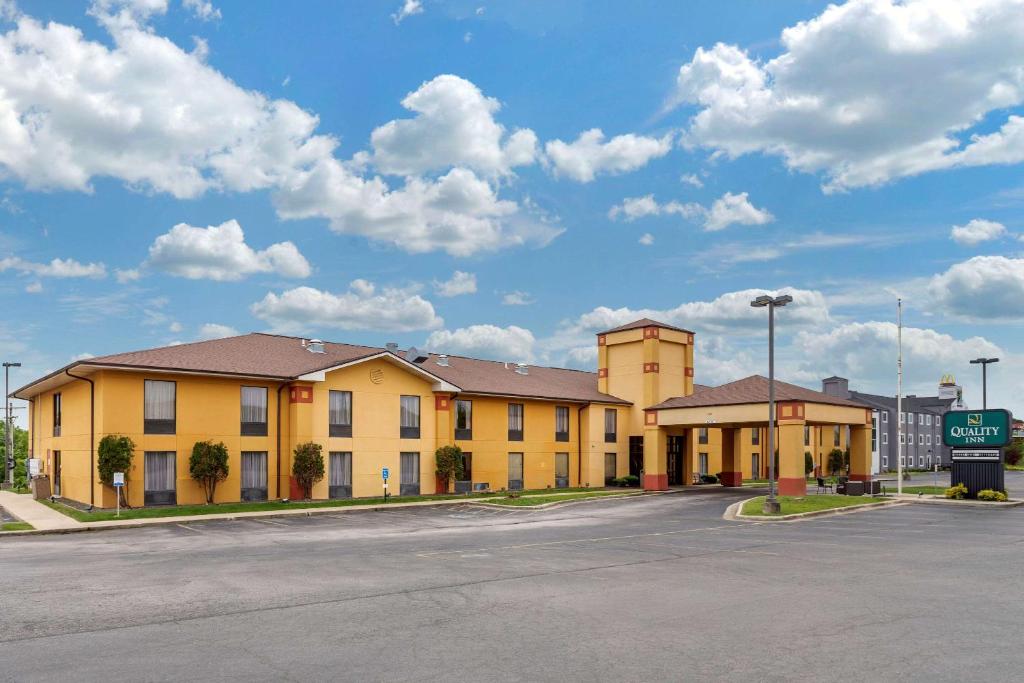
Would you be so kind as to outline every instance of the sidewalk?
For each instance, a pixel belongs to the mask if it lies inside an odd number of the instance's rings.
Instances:
[[[35,530],[46,531],[75,530],[85,526],[81,523],[33,499],[30,494],[16,494],[9,491],[0,491],[0,507],[4,508],[10,515],[33,526]]]

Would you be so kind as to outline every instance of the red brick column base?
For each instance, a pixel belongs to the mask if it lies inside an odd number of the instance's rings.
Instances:
[[[806,495],[806,480],[802,477],[797,478],[778,478],[778,494],[785,496],[802,496]]]
[[[644,474],[642,483],[643,485],[643,489],[649,491],[661,491],[668,490],[668,475],[667,474]]]
[[[303,497],[303,491],[297,480],[293,477],[289,477],[289,496],[291,500],[301,500]]]
[[[742,472],[722,472],[721,475],[720,481],[723,486],[732,487],[737,487],[742,486]]]

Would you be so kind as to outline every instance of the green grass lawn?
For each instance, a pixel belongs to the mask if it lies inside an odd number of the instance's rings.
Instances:
[[[915,495],[919,494],[934,495],[943,495],[947,487],[939,486],[924,485],[920,486],[903,486],[903,494],[911,494]],[[896,493],[897,489],[895,485],[891,486],[887,486],[885,491],[889,494],[893,494]]]
[[[81,522],[93,522],[119,519],[123,520],[249,512],[346,507],[360,505],[380,505],[386,503],[383,497],[285,502],[277,501],[226,503],[207,505],[164,506],[128,509],[122,509],[119,517],[111,509],[99,509],[89,512],[60,503],[40,501],[52,508]],[[455,494],[412,496],[389,496],[387,504],[398,503],[457,500],[477,500],[502,496],[501,492],[489,494]],[[553,489],[537,489],[521,492],[523,496],[544,496],[552,493]],[[597,493],[593,489],[579,488],[557,489],[561,492],[582,492]]]
[[[1024,471],[1024,464],[1012,465],[1006,464],[1004,466],[1005,470],[1014,471]]]
[[[487,504],[501,505],[506,506],[536,506],[548,503],[570,501],[617,495],[622,495],[628,491],[621,492],[617,491],[590,491],[588,492],[579,493],[568,495],[537,495],[523,496],[516,498],[494,498],[487,501]]]
[[[33,530],[32,525],[26,522],[8,522],[0,524],[0,532]]]
[[[882,501],[887,499],[874,497],[835,495],[814,495],[803,497],[780,496],[776,498],[782,506],[779,515],[787,515],[822,510],[840,508]],[[764,516],[762,511],[766,496],[761,496],[746,502],[743,506],[742,513],[746,515]]]

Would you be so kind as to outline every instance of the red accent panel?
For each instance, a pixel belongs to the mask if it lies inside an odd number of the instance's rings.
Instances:
[[[606,336],[604,335],[598,335],[598,346],[602,346],[606,345]]]
[[[298,500],[302,499],[303,493],[302,488],[294,477],[289,477],[289,498],[292,500]]]
[[[728,487],[737,487],[742,486],[742,481],[743,477],[741,472],[733,471],[735,472],[721,472],[721,484]]]
[[[787,421],[802,420],[804,417],[804,404],[801,402],[781,402],[776,404],[776,416],[778,421]]]
[[[655,327],[645,327],[644,330],[644,338],[659,338],[659,328]]]
[[[668,474],[643,474],[643,489],[649,491],[661,491],[668,490]]]
[[[644,373],[659,373],[659,363],[644,363]]]
[[[688,377],[693,377],[694,375],[694,368],[692,367],[686,367],[685,370],[685,376]]]
[[[297,386],[292,386],[289,390],[289,399],[291,403],[313,403],[313,392],[311,387]]]
[[[692,345],[694,342],[694,336],[693,334],[689,334],[688,337],[688,344]]]
[[[872,481],[872,474],[862,474],[850,473],[849,478],[851,479],[849,480],[868,482]]]
[[[435,493],[448,493],[449,485],[449,481],[447,477],[435,475]]]
[[[645,425],[658,425],[658,411],[652,410],[645,410]]]
[[[797,478],[778,478],[778,491],[779,495],[788,496],[802,496],[806,495],[806,479],[802,477]]]
[[[601,378],[605,378],[608,376],[608,372],[607,368],[599,368],[598,371],[598,377]]]
[[[435,410],[440,411],[448,411],[450,407],[450,397],[446,395],[435,395]]]

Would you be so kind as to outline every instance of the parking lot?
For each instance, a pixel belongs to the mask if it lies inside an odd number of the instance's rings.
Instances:
[[[715,679],[746,680],[953,680],[1018,678],[1024,658],[1014,643],[1023,626],[1019,575],[1024,553],[1024,511],[911,505],[783,524],[728,522],[720,517],[728,504],[753,493],[718,489],[583,503],[546,510],[494,509],[473,505],[241,521],[218,521],[70,535],[4,539],[0,544],[2,680],[171,680],[196,677],[237,680],[344,679],[590,680]]]

